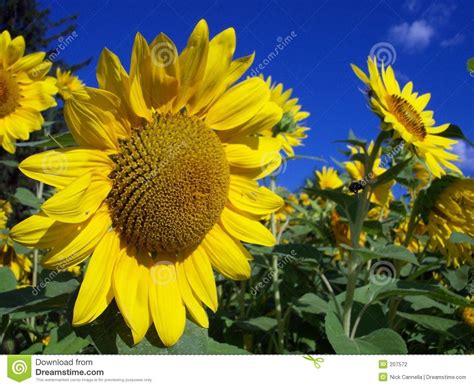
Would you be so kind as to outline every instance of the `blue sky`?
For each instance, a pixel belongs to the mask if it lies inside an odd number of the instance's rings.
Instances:
[[[101,51],[105,46],[117,53],[127,69],[135,33],[139,31],[150,41],[160,32],[164,32],[174,40],[180,51],[197,21],[202,18],[207,19],[212,35],[228,27],[234,27],[237,34],[237,57],[256,51],[253,69],[260,63],[267,63],[263,72],[294,90],[293,95],[299,98],[304,109],[312,113],[305,123],[312,128],[304,147],[296,149],[298,154],[324,157],[330,165],[332,157],[343,159],[338,152],[343,146],[333,142],[345,138],[350,128],[360,137],[371,139],[378,133],[378,120],[371,114],[359,89],[362,85],[352,72],[349,63],[355,63],[363,67],[370,52],[387,53],[401,82],[412,80],[420,93],[431,92],[432,98],[428,107],[435,112],[435,119],[440,123],[451,122],[461,126],[469,138],[474,139],[474,76],[466,72],[466,60],[474,55],[474,2],[470,0],[453,1],[405,0],[312,1],[308,0],[232,1],[199,0],[195,1],[150,0],[112,1],[83,0],[79,1],[41,0],[42,5],[51,7],[54,19],[79,13],[77,37],[60,55],[62,59],[74,64],[92,56],[92,63],[77,74],[88,84],[96,87],[95,68]],[[314,161],[296,160],[290,162],[285,172],[279,175],[279,183],[295,189],[322,164]],[[465,159],[461,166],[468,174],[474,172],[474,150],[462,144],[457,150]],[[294,39],[269,62],[264,61],[282,39],[293,34]]]

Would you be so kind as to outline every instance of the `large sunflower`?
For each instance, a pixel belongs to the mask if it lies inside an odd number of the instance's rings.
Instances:
[[[302,145],[302,142],[307,136],[306,132],[310,129],[301,125],[304,120],[309,117],[310,113],[305,111],[301,111],[301,105],[298,104],[298,98],[291,98],[293,90],[291,89],[284,90],[284,87],[282,83],[277,84],[272,82],[272,77],[267,77],[266,82],[271,91],[271,100],[283,109],[283,118],[277,125],[262,132],[265,136],[278,138],[281,142],[283,151],[290,157],[294,156],[294,147]]]
[[[413,83],[409,82],[401,89],[391,66],[378,70],[376,60],[369,57],[368,62],[369,77],[361,69],[354,65],[352,67],[357,76],[368,86],[371,108],[382,118],[382,130],[394,130],[396,137],[403,139],[427,165],[434,176],[439,177],[446,173],[443,168],[447,168],[458,173],[463,174],[451,161],[459,159],[457,155],[448,152],[457,141],[437,135],[447,129],[449,124],[434,126],[433,111],[425,110],[431,96],[429,92],[418,97],[418,92],[413,92]]]
[[[40,129],[44,121],[40,112],[57,105],[53,96],[57,91],[54,78],[46,76],[53,64],[49,61],[44,61],[45,52],[37,52],[24,56],[25,42],[21,35],[12,40],[8,31],[3,31],[0,35],[0,144],[8,153],[14,153],[16,148],[16,139],[27,140],[31,132]]]
[[[458,267],[463,262],[474,263],[474,248],[468,241],[464,243],[452,243],[451,236],[454,231],[472,237],[474,234],[474,179],[457,178],[452,176],[446,176],[442,181],[438,181],[440,189],[429,211],[428,222],[426,229],[430,238],[430,247],[443,253],[447,257],[448,264]]]
[[[171,346],[182,336],[185,325],[186,310],[199,325],[208,327],[208,319],[203,304],[215,312],[218,302],[212,266],[229,278],[240,280],[249,278],[251,257],[240,241],[268,246],[276,243],[273,236],[260,220],[281,207],[282,199],[255,181],[271,173],[278,164],[274,162],[280,146],[279,140],[259,136],[260,132],[277,124],[282,116],[281,109],[271,102],[269,87],[259,78],[250,78],[232,87],[252,63],[253,56],[232,60],[235,47],[235,32],[231,27],[209,41],[207,23],[202,19],[194,29],[185,48],[179,56],[173,43],[166,35],[160,34],[149,45],[140,33],[135,38],[129,74],[125,71],[116,55],[105,48],[100,58],[97,71],[100,89],[86,88],[90,100],[72,97],[65,101],[65,119],[79,147],[50,151],[30,157],[19,166],[26,175],[58,188],[58,192],[42,205],[42,212],[27,219],[14,228],[12,234],[17,241],[26,245],[51,249],[42,262],[47,267],[65,267],[77,264],[92,255],[74,307],[73,325],[87,324],[97,318],[114,298],[136,342],[140,342],[153,322],[163,344]]]

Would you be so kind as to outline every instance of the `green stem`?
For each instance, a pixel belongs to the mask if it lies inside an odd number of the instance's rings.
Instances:
[[[343,310],[343,327],[345,332],[348,337],[351,337],[351,320],[352,312],[355,290],[357,285],[358,271],[358,262],[356,253],[352,250],[348,262],[348,272],[346,294]],[[370,201],[369,199],[371,192],[370,186],[366,186],[364,190],[360,194],[360,201],[354,222],[350,221],[351,237],[351,244],[353,248],[358,248],[364,221],[367,215],[370,205]],[[369,175],[372,170],[381,146],[387,135],[385,132],[380,132],[376,139],[371,153],[365,165],[364,171],[365,175]],[[347,219],[351,219],[349,215]]]
[[[273,286],[273,291],[275,307],[275,315],[277,322],[277,349],[278,353],[283,353],[284,347],[284,322],[282,317],[282,313],[281,296],[279,286],[279,275],[278,258],[277,254],[272,256]],[[271,230],[273,235],[278,242],[278,237],[276,221],[274,212],[271,216]],[[270,182],[270,188],[274,193],[276,190],[276,177],[271,175]]]

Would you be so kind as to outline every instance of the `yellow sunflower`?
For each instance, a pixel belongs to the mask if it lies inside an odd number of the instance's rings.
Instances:
[[[368,62],[369,77],[361,69],[354,65],[352,67],[357,76],[369,87],[370,106],[376,114],[382,118],[382,130],[394,130],[397,138],[402,138],[427,165],[434,176],[440,177],[446,173],[443,167],[462,174],[459,168],[450,161],[459,159],[457,155],[448,152],[457,141],[437,135],[448,129],[449,123],[434,127],[433,111],[425,110],[431,96],[429,92],[418,97],[418,92],[413,92],[413,83],[409,82],[401,89],[391,66],[378,70],[376,60],[369,57]]]
[[[21,35],[12,40],[8,31],[3,31],[0,35],[0,144],[8,153],[15,153],[17,139],[28,140],[31,132],[40,129],[44,121],[40,112],[57,105],[54,96],[57,91],[54,78],[46,76],[53,64],[49,61],[44,61],[45,52],[37,52],[24,56],[25,42]]]
[[[343,185],[343,181],[339,178],[338,173],[334,168],[324,166],[321,171],[314,171],[318,179],[318,184],[321,189],[337,189]]]
[[[293,91],[291,88],[285,91],[282,83],[276,84],[272,83],[272,78],[268,77],[266,80],[267,85],[271,90],[271,100],[279,106],[283,111],[283,115],[282,119],[277,125],[262,132],[265,136],[278,138],[281,142],[283,151],[290,157],[294,156],[294,152],[293,147],[301,146],[303,141],[307,136],[308,127],[301,126],[301,122],[311,115],[309,112],[301,111],[301,105],[298,105],[298,99],[294,98],[290,99]],[[263,79],[263,75],[259,76]]]
[[[73,93],[78,97],[82,97],[87,99],[87,94],[85,86],[81,80],[76,76],[71,73],[71,71],[63,71],[58,67],[56,71],[56,76],[58,92],[64,100],[72,98]]]
[[[12,208],[9,202],[4,200],[0,200],[0,231],[4,232],[0,232],[0,267],[9,267],[15,276],[16,279],[20,285],[25,285],[31,283],[31,276],[32,262],[25,256],[21,254],[17,254],[13,246],[13,242],[9,237],[7,233],[3,233],[6,231],[8,232],[7,225],[8,218],[12,212]]]
[[[472,245],[468,243],[454,243],[450,241],[452,232],[458,232],[472,237],[474,234],[474,179],[454,178],[442,189],[430,210],[428,218],[427,231],[430,238],[430,247],[443,253],[446,257],[449,265],[459,266],[462,262],[474,263],[474,249]]]
[[[372,174],[365,170],[364,163],[359,160],[348,161],[344,163],[346,170],[352,179],[356,181],[364,181],[366,185],[370,183],[387,170],[381,166],[381,149],[379,155],[375,159],[372,171]],[[391,190],[391,188],[394,183],[393,180],[375,187],[369,200],[373,203],[383,207],[388,206],[393,197]],[[348,146],[352,155],[363,154],[364,150],[360,147],[356,146]],[[368,153],[371,153],[374,145],[373,141],[369,144]]]
[[[260,220],[282,207],[283,199],[255,181],[273,172],[275,164],[268,155],[280,151],[279,140],[260,136],[261,131],[273,127],[281,118],[281,110],[271,100],[271,92],[264,81],[255,77],[235,84],[252,63],[253,56],[232,60],[236,42],[234,28],[227,29],[210,40],[207,23],[202,19],[194,29],[184,50],[178,55],[175,45],[165,34],[159,34],[149,45],[142,35],[137,33],[132,51],[130,73],[125,71],[116,55],[105,48],[96,69],[100,89],[86,88],[89,100],[70,98],[65,101],[65,118],[78,147],[54,150],[32,156],[21,163],[20,168],[26,175],[58,188],[58,192],[44,203],[41,212],[23,221],[12,230],[13,238],[25,245],[51,249],[42,262],[45,267],[74,266],[92,254],[74,309],[73,325],[88,324],[98,317],[114,298],[136,342],[140,342],[153,322],[163,344],[170,346],[177,342],[184,330],[187,311],[200,326],[208,327],[208,318],[203,304],[215,312],[218,302],[212,266],[230,279],[241,280],[249,278],[251,257],[241,242],[272,246],[276,240]]]

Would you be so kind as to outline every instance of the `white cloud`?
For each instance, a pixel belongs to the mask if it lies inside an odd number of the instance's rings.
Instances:
[[[455,154],[459,155],[460,159],[457,163],[460,167],[463,172],[474,172],[474,147],[472,147],[464,141],[460,141],[452,147]]]
[[[456,46],[460,44],[464,41],[465,37],[463,34],[459,33],[458,33],[450,38],[449,38],[442,40],[440,44],[441,44],[442,47],[449,47]]]
[[[448,23],[453,13],[456,9],[456,5],[453,3],[437,2],[433,2],[423,13],[422,18],[428,21],[432,24],[441,25]]]
[[[429,45],[435,32],[433,27],[428,24],[425,20],[417,20],[410,24],[407,22],[391,27],[389,31],[389,37],[395,42],[401,45],[409,51],[421,50]]]

